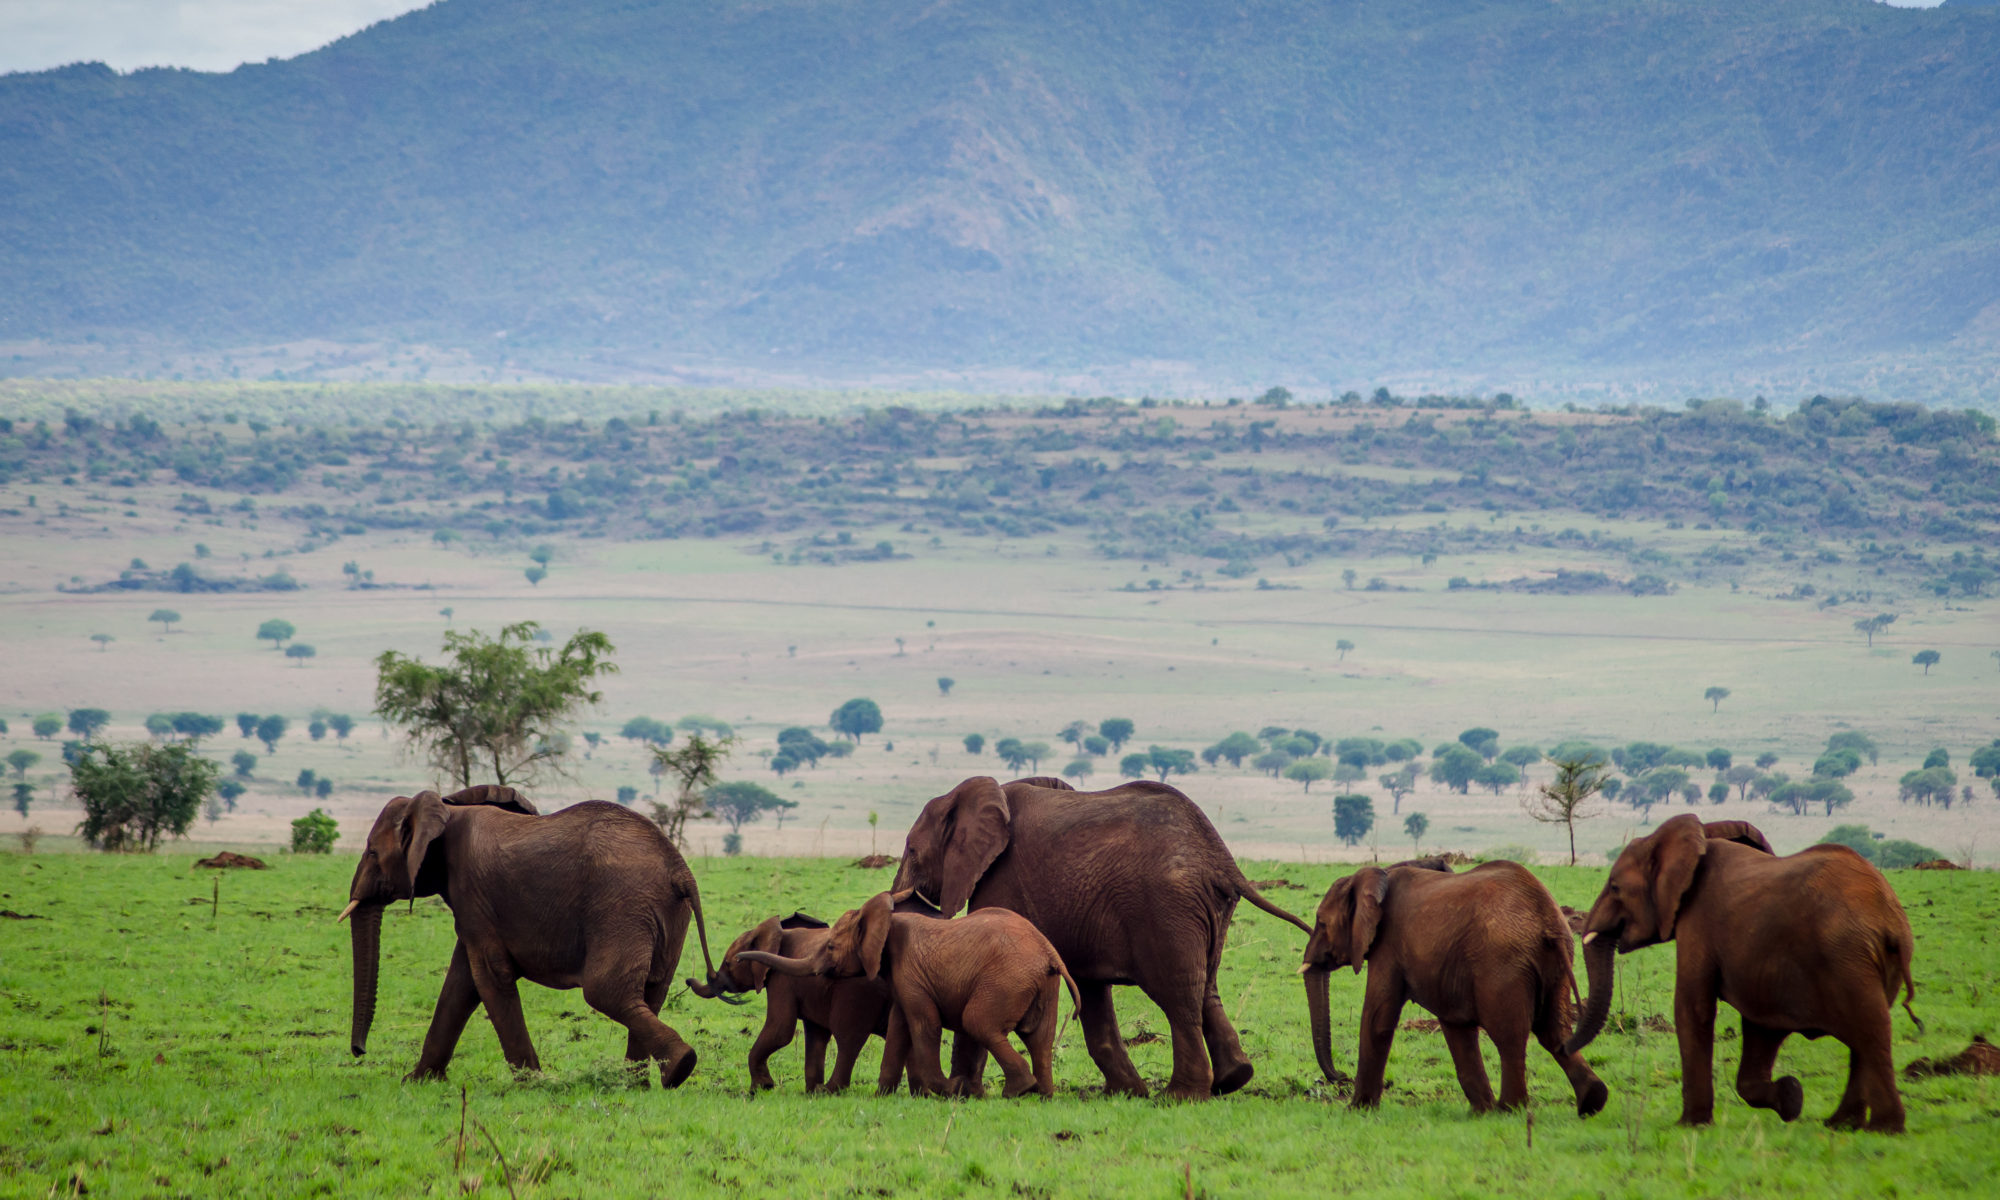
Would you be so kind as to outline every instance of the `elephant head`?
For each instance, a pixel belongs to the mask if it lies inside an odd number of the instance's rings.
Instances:
[[[350,1050],[355,1057],[364,1055],[376,1003],[382,916],[388,904],[438,894],[443,890],[445,865],[436,843],[449,824],[449,807],[490,806],[535,816],[535,807],[511,788],[483,785],[442,797],[430,790],[391,800],[379,814],[366,839],[361,858],[350,885],[350,900],[338,919],[352,918],[353,998]]]
[[[892,886],[897,893],[912,889],[916,895],[935,904],[949,918],[966,906],[981,878],[1008,846],[1011,838],[1011,813],[1005,790],[990,776],[965,780],[953,790],[928,802],[907,835],[905,851]]]
[[[1304,978],[1314,1050],[1323,1074],[1330,1082],[1337,1077],[1332,1058],[1330,1022],[1329,972],[1349,965],[1358,975],[1377,938],[1390,878],[1381,868],[1369,867],[1334,883],[1319,905],[1300,971]]]
[[[1685,813],[1669,820],[1653,833],[1628,843],[1613,863],[1606,882],[1585,918],[1582,938],[1590,992],[1578,1024],[1564,1048],[1571,1053],[1583,1049],[1602,1029],[1613,994],[1613,952],[1622,953],[1673,940],[1682,905],[1710,844],[1709,831],[1698,817]],[[1742,829],[1721,827],[1722,840],[1740,840]],[[1747,828],[1762,843],[1762,834],[1740,822],[1718,822],[1718,826]]]
[[[736,994],[760,991],[765,987],[770,967],[763,962],[742,959],[743,951],[755,951],[776,956],[781,948],[783,931],[795,929],[827,929],[826,923],[796,911],[792,916],[784,918],[772,917],[741,935],[728,947],[721,965],[705,982],[691,978],[685,981],[691,992],[700,997],[742,1003]]]
[[[785,975],[800,977],[816,975],[831,978],[850,978],[864,975],[872,981],[881,977],[896,898],[892,893],[884,892],[869,899],[861,908],[848,911],[835,921],[818,950],[809,956],[792,958],[760,950],[745,950],[738,955],[739,961],[750,964],[760,964]]]

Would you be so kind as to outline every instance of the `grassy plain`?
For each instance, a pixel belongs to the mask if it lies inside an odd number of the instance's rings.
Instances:
[[[347,931],[333,923],[354,859],[277,858],[271,871],[224,876],[216,911],[210,875],[176,852],[156,856],[0,855],[0,907],[43,919],[0,921],[0,1195],[507,1196],[980,1196],[1657,1195],[1661,1196],[1990,1194],[2000,1177],[1990,1136],[2000,1105],[1991,1078],[1907,1081],[1908,1137],[1831,1133],[1816,1121],[1834,1106],[1846,1066],[1840,1046],[1792,1039],[1779,1063],[1805,1083],[1808,1116],[1790,1127],[1734,1099],[1735,1022],[1720,1022],[1718,1123],[1701,1132],[1678,1129],[1678,1061],[1670,1031],[1671,951],[1656,949],[1623,959],[1615,1025],[1588,1052],[1613,1091],[1609,1109],[1587,1123],[1575,1118],[1561,1075],[1537,1051],[1529,1066],[1535,1116],[1468,1117],[1439,1035],[1406,1028],[1390,1060],[1391,1091],[1379,1112],[1353,1113],[1317,1078],[1296,976],[1301,935],[1245,906],[1225,957],[1221,990],[1260,1073],[1246,1093],[1201,1106],[1104,1099],[1073,1022],[1060,1041],[1055,1100],[957,1102],[801,1095],[797,1042],[774,1060],[778,1091],[749,1096],[743,1061],[762,1006],[732,1008],[676,991],[664,1014],[703,1056],[693,1079],[677,1093],[627,1089],[618,1070],[624,1034],[570,993],[523,987],[528,1023],[548,1071],[536,1078],[512,1077],[485,1020],[472,1022],[452,1069],[471,1117],[461,1150],[459,1087],[398,1082],[414,1058],[452,942],[449,912],[431,900],[386,920],[381,1004],[368,1058],[349,1058]],[[1917,932],[1917,1005],[1926,1033],[1896,1015],[1896,1061],[1957,1053],[1974,1032],[1992,1033],[1993,998],[2000,989],[2000,875],[1898,871],[1891,876]],[[880,887],[888,875],[833,860],[732,858],[696,861],[715,943],[759,919],[798,908],[829,917]],[[1162,1080],[1170,1067],[1160,1017],[1136,992],[1120,989],[1121,1017],[1142,1074]],[[1301,885],[1269,893],[1303,913],[1343,867],[1258,862],[1249,871]],[[1350,1069],[1362,980],[1343,974],[1333,984],[1337,1060]],[[1596,869],[1540,868],[1559,901],[1584,904],[1602,880]],[[872,1078],[874,1048],[856,1078]]]

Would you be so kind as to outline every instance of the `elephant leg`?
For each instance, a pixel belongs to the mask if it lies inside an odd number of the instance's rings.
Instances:
[[[767,1090],[775,1087],[775,1081],[768,1069],[768,1061],[776,1053],[791,1043],[795,1035],[796,1020],[789,1008],[781,1010],[774,1003],[767,1011],[766,1020],[750,1048],[747,1064],[753,1090]],[[808,1049],[808,1090],[811,1090],[810,1051]]]
[[[1441,1024],[1441,1029],[1454,1065],[1461,1088],[1475,1114],[1486,1113],[1496,1107],[1489,1079],[1478,1045],[1479,1026],[1472,1024]],[[1503,1097],[1505,1088],[1503,1075]]]
[[[958,1044],[973,1041],[990,1053],[1004,1074],[1003,1098],[1015,1098],[1034,1086],[1034,1073],[1028,1062],[1011,1044],[1007,1035],[1020,1019],[1024,1004],[1020,995],[1008,993],[997,985],[989,984],[973,995],[964,1009]]]
[[[805,1089],[809,1094],[824,1090],[825,1056],[831,1033],[826,1027],[807,1021],[805,1025],[805,1038],[803,1052],[803,1067],[805,1079]]]
[[[1087,1049],[1105,1079],[1104,1091],[1106,1095],[1129,1095],[1144,1098],[1149,1092],[1126,1051],[1118,1025],[1110,985],[1106,983],[1079,981],[1081,1017]]]
[[[648,989],[645,978],[634,973],[621,975],[609,971],[593,972],[587,963],[583,993],[586,1004],[628,1029],[628,1046],[638,1049],[641,1057],[658,1061],[663,1086],[670,1089],[679,1086],[693,1070],[697,1056],[672,1028],[663,1023],[646,1002]]]
[[[1681,966],[1676,980],[1675,1023],[1682,1070],[1683,1109],[1678,1123],[1688,1126],[1709,1125],[1713,1119],[1713,1046],[1716,999],[1712,981],[1705,975],[1699,975]]]
[[[494,968],[468,953],[472,978],[498,1037],[506,1061],[517,1070],[540,1071],[539,1060],[527,1030],[514,975],[509,970]]]
[[[1254,1067],[1242,1049],[1238,1035],[1226,1016],[1219,996],[1212,986],[1203,1000],[1202,1020],[1203,1034],[1212,1067],[1214,1096],[1226,1095],[1238,1090],[1250,1082],[1254,1075]]]
[[[643,1089],[651,1086],[645,1065],[651,1061],[643,1038],[638,1031],[628,1027],[625,1057],[630,1066],[634,1084]],[[645,986],[645,1000],[648,1008],[657,1014],[668,988],[669,980],[663,979],[656,982],[649,980]]]
[[[868,1030],[846,1031],[836,1029],[833,1033],[835,1048],[835,1060],[831,1076],[823,1087],[829,1093],[843,1093],[850,1085],[853,1069],[869,1035]]]
[[[907,1066],[912,1093],[918,1095],[948,1095],[948,1083],[941,1066],[943,1026],[936,1006],[920,998],[908,1003],[899,1000],[898,1007],[903,1013],[907,1028],[908,1053]]]
[[[1863,1031],[1848,1042],[1850,1051],[1850,1088],[1856,1087],[1852,1079],[1859,1077],[1858,1091],[1870,1112],[1865,1128],[1871,1131],[1900,1133],[1905,1131],[1905,1114],[1897,1083],[1892,1051],[1892,1026],[1886,1004],[1878,1013],[1871,1014]]]
[[[1203,1034],[1203,981],[1198,977],[1176,980],[1145,988],[1146,993],[1161,1009],[1170,1027],[1174,1071],[1164,1094],[1170,1099],[1203,1100],[1211,1098],[1214,1079]]]
[[[1062,1023],[1059,1017],[1059,1005],[1064,990],[1059,980],[1051,978],[1045,985],[1042,1007],[1042,1015],[1035,1029],[1023,1039],[1028,1048],[1033,1067],[1035,1090],[1044,1097],[1052,1097],[1055,1090],[1053,1068],[1055,1041]]]
[[[1356,1078],[1351,1107],[1373,1107],[1379,1103],[1383,1090],[1387,1059],[1391,1050],[1405,1000],[1400,979],[1391,977],[1391,973],[1370,967],[1360,1026]],[[1484,1069],[1482,1064],[1480,1077],[1484,1088]]]
[[[1742,1049],[1736,1081],[1736,1089],[1740,1097],[1752,1107],[1773,1109],[1787,1122],[1795,1120],[1802,1110],[1803,1095],[1801,1082],[1791,1075],[1773,1081],[1772,1072],[1782,1044],[1789,1033],[1762,1025],[1745,1018],[1741,1026]],[[1843,1109],[1853,1100],[1855,1123],[1860,1119],[1860,1102],[1850,1079],[1849,1097],[1842,1102]]]
[[[461,941],[455,947],[418,1062],[405,1079],[415,1081],[444,1079],[456,1045],[466,1024],[481,1002],[479,991],[475,985],[466,951]]]
[[[884,1095],[893,1094],[902,1084],[910,1048],[910,1033],[908,1023],[901,1009],[898,1005],[892,1009],[889,1018],[878,1082],[878,1093]]]
[[[1479,1018],[1471,1043],[1477,1053],[1477,1029],[1482,1028],[1495,1047],[1500,1061],[1501,1085],[1497,1107],[1502,1111],[1514,1111],[1528,1104],[1526,1053],[1530,1033],[1528,1013],[1532,1012],[1534,1001],[1532,986],[1525,980],[1511,985],[1479,990]]]
[[[1544,1004],[1535,1032],[1537,1040],[1564,1072],[1573,1090],[1579,1117],[1587,1118],[1603,1110],[1608,1100],[1608,1089],[1579,1053],[1565,1054],[1562,1047],[1568,1033],[1562,1026],[1562,1009],[1559,1003]]]
[[[988,1049],[979,1040],[964,1033],[956,1033],[953,1042],[949,1086],[952,1094],[975,1098],[985,1098],[983,1077],[987,1061]]]

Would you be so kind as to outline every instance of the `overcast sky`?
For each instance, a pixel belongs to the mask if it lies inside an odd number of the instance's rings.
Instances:
[[[0,0],[0,72],[43,69],[80,61],[101,61],[121,70],[163,65],[225,71],[242,63],[301,54],[376,22],[426,5],[418,0]],[[1903,6],[1930,6],[1939,0],[1887,0]]]

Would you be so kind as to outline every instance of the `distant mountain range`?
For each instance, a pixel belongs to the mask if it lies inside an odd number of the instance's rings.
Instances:
[[[1983,363],[2000,348],[2000,13],[1985,5],[1901,10],[1862,0],[813,0],[446,0],[299,58],[220,74],[82,66],[0,77],[0,342],[244,345],[300,339],[386,339],[457,348],[477,361],[597,363],[596,375],[654,376],[689,362],[839,380],[917,371],[1184,371],[1192,378],[1340,380],[1388,374],[1813,372],[1824,364]]]

